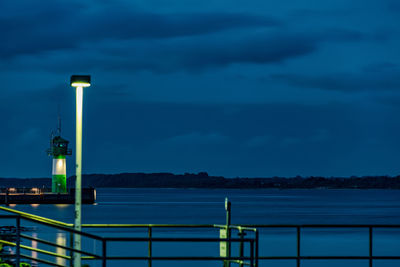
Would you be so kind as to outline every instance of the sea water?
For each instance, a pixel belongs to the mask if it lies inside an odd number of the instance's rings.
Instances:
[[[232,224],[294,224],[400,224],[400,190],[371,190],[293,189],[289,190],[263,189],[131,189],[100,188],[97,191],[97,203],[93,205],[83,205],[82,216],[82,223],[177,224],[225,224],[226,217],[224,204],[225,196],[232,202]],[[368,256],[368,229],[358,228],[329,228],[327,229],[302,229],[301,242],[301,254],[305,256]],[[287,228],[260,228],[260,256],[295,256],[297,250],[295,229]],[[153,256],[219,256],[219,243],[192,244],[183,244],[176,243],[162,244],[154,242],[153,247]],[[373,245],[375,256],[400,256],[400,230],[392,229],[375,229]],[[66,222],[73,223],[74,205],[15,205],[14,209]],[[218,230],[197,229],[193,230],[171,229],[154,229],[153,237],[219,237]],[[108,253],[115,255],[147,256],[147,244],[116,242],[107,247]],[[369,266],[367,260],[303,260],[300,266],[349,266],[353,267]],[[69,237],[65,232],[48,229],[34,225],[32,236],[50,239],[57,243],[67,245]],[[147,229],[140,230],[118,229],[84,229],[99,236],[117,236],[146,237]],[[194,262],[154,261],[152,266],[222,266],[221,262]],[[292,260],[262,260],[259,266],[278,266],[283,267],[296,266],[296,262]],[[96,253],[101,253],[101,246],[94,241],[84,239],[83,247]],[[109,266],[148,266],[146,261],[126,262],[110,262]],[[400,266],[400,261],[376,260],[373,266]],[[33,226],[28,222],[24,222],[23,226]],[[87,262],[92,266],[101,266],[92,262]],[[25,245],[40,246],[33,242]],[[58,259],[60,263],[65,264],[62,259]],[[237,245],[231,248],[237,251]],[[58,253],[65,253],[60,248]]]

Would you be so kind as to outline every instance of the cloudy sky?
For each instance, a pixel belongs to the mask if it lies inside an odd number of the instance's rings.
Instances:
[[[51,177],[51,160],[46,154],[51,130],[56,128],[58,106],[61,111],[64,137],[70,140],[73,150],[75,143],[75,90],[69,86],[70,74],[92,74],[92,85],[84,94],[84,122],[83,173],[164,172],[180,173],[205,171],[210,174],[231,177],[305,176],[398,175],[400,171],[400,3],[396,0],[337,0],[333,1],[307,0],[253,1],[235,0],[124,0],[40,0],[1,0],[0,5],[0,80],[0,177]],[[74,155],[68,161],[68,176],[74,174]]]

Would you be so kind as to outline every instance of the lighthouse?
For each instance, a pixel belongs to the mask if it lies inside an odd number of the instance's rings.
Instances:
[[[61,121],[59,117],[59,124],[56,136],[52,132],[50,142],[50,147],[47,151],[48,155],[53,157],[52,172],[52,193],[67,193],[66,178],[66,156],[72,154],[72,151],[68,147],[69,142],[61,137]]]

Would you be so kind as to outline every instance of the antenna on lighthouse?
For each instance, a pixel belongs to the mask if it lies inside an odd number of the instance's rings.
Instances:
[[[58,119],[57,134],[59,136],[61,136],[61,122],[60,109],[60,105],[58,105]]]

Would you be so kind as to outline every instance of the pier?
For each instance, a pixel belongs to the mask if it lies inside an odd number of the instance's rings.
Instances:
[[[41,188],[2,188],[0,191],[0,204],[74,204],[75,200],[75,189],[73,188],[69,189],[66,193],[55,193],[51,192],[51,189]],[[83,188],[82,191],[82,204],[94,204],[96,200],[96,190],[93,188]]]

